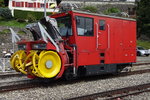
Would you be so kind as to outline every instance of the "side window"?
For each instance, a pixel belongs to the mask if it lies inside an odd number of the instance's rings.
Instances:
[[[93,28],[93,18],[84,17],[78,16],[76,18],[77,27],[77,31],[78,35],[83,36],[93,36],[94,35]]]
[[[98,28],[101,30],[105,30],[105,20],[100,20],[99,23],[100,27]]]

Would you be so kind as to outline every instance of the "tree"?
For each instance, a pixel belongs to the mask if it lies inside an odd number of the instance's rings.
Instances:
[[[144,34],[145,35],[149,37],[150,37],[150,9],[149,11],[150,7],[149,4],[150,6],[150,1],[148,0],[139,0],[141,1],[136,1],[137,7],[136,8],[137,12],[136,10],[137,18],[137,32],[138,32],[137,36],[138,38],[142,35]]]
[[[9,3],[9,0],[4,0],[4,4],[6,8],[7,7]]]
[[[57,5],[59,5],[60,4],[62,0],[56,0]]]

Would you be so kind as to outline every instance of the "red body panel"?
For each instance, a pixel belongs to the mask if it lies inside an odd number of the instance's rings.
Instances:
[[[86,14],[75,13],[74,16],[81,16],[90,17],[94,19],[94,36],[76,36],[76,43],[78,47],[78,65],[87,65],[100,64],[101,60],[104,60],[104,64],[129,63],[136,62],[136,22],[134,21],[122,19],[108,17],[100,16],[93,16]],[[99,30],[99,28],[97,32],[96,26],[98,24],[99,27],[99,20],[105,20],[106,22],[105,30]],[[100,53],[104,53],[105,56],[103,57],[100,56]],[[98,45],[98,49],[96,46],[96,45]],[[97,34],[98,36],[98,40],[97,39]],[[77,34],[77,33],[78,32],[74,33]],[[96,43],[98,42],[98,44]]]
[[[101,64],[101,60],[104,64],[110,64],[127,63],[131,63],[136,62],[136,21],[128,19],[118,18],[108,16],[94,15],[86,13],[75,12],[69,11],[71,12],[61,14],[53,15],[54,18],[65,16],[66,14],[70,14],[72,18],[72,25],[73,35],[69,37],[70,43],[71,44],[76,44],[77,46],[77,57],[78,63],[77,61],[78,66],[88,65],[92,65]],[[94,22],[94,36],[78,36],[77,34],[76,21],[75,17],[78,16],[80,16],[93,18]],[[106,23],[105,30],[100,30],[98,27],[97,29],[97,24],[99,27],[99,21],[101,20],[105,20]],[[103,55],[105,56],[100,56],[101,53],[105,54]]]

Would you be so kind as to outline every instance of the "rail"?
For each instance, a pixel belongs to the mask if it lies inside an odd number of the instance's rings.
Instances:
[[[7,82],[0,82],[0,93],[11,91],[18,90],[33,88],[45,86],[52,86],[50,85],[57,86],[59,84],[66,84],[70,83],[70,82],[67,82],[67,83],[63,80],[51,80],[37,79],[33,80],[27,79],[23,79],[25,80],[19,80],[15,81],[15,80],[10,82],[6,81]],[[119,77],[124,77],[132,75],[147,73],[149,73],[150,72],[150,68],[149,70],[145,69],[147,70],[142,70],[131,72],[126,72],[118,74],[112,76],[112,75],[99,76],[89,77],[85,77],[74,80],[71,81],[71,82],[72,85],[72,81],[74,83],[83,82],[83,80],[86,81],[88,81],[92,79],[92,80],[103,79],[101,78],[106,79],[107,79]],[[83,99],[82,98],[86,97],[84,98],[88,98],[87,95],[83,97],[81,95],[81,97],[69,98],[67,99],[66,97],[67,100],[85,100]],[[1,77],[5,78],[3,77],[7,78],[10,78],[10,74],[9,76],[8,74]],[[15,76],[15,77],[19,77],[22,75],[17,74],[19,75]],[[89,95],[93,97],[92,98],[94,97],[92,96],[96,94],[94,94]],[[84,99],[86,100],[90,100],[89,99]],[[12,77],[15,75],[11,75]],[[108,91],[105,92],[108,93]],[[56,85],[54,84],[57,83]],[[91,100],[92,100],[94,99],[90,99]]]
[[[83,96],[67,99],[68,100],[90,100],[101,99],[99,98],[106,100],[118,100],[118,98],[120,98],[119,100],[123,100],[123,97],[126,97],[130,95],[136,95],[144,92],[148,92],[150,91],[149,87],[150,89],[150,83],[145,83],[147,84],[142,84],[133,86],[125,87],[126,88],[121,88],[114,90],[107,91],[93,94]]]
[[[12,70],[10,64],[10,58],[0,58],[0,71],[4,72],[11,71]]]

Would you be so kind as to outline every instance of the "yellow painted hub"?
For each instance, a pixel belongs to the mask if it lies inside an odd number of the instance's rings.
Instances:
[[[61,66],[61,60],[59,56],[56,52],[52,51],[48,51],[40,55],[40,58],[38,63],[38,67],[39,71],[42,75],[43,76],[46,78],[50,78],[54,77],[60,72]]]

